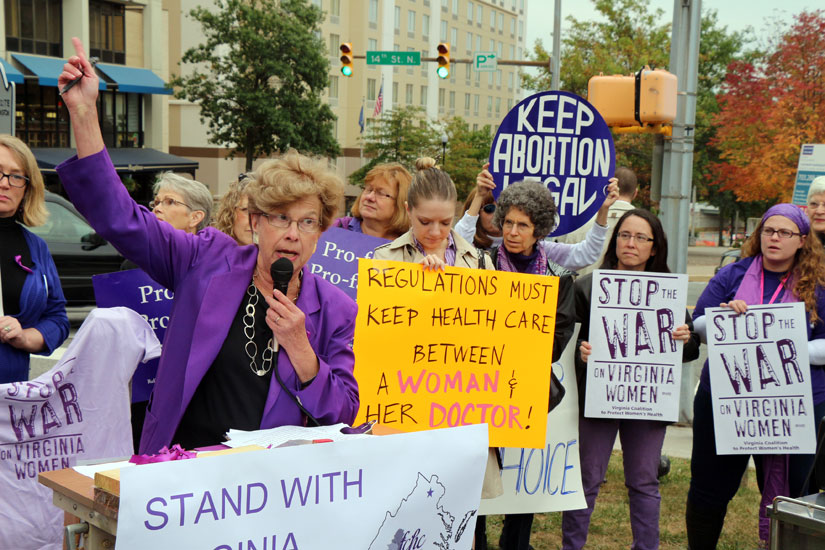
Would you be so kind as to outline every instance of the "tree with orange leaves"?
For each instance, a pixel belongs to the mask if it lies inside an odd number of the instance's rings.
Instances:
[[[752,62],[736,61],[729,66],[723,92],[719,97],[720,110],[713,120],[718,132],[710,144],[721,149],[721,160],[711,166],[710,177],[712,184],[733,192],[739,201],[789,201],[792,193],[800,148],[804,143],[825,143],[825,12],[818,10],[798,14],[790,26],[767,52]]]

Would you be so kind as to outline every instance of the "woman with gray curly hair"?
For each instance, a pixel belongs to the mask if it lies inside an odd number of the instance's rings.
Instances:
[[[502,245],[492,250],[493,263],[497,270],[559,277],[559,285],[552,354],[552,362],[557,361],[572,335],[575,322],[574,288],[573,273],[552,260],[547,250],[540,243],[555,227],[556,208],[551,192],[541,183],[524,181],[510,185],[502,191],[498,199],[493,224],[502,230]],[[505,516],[500,545],[504,550],[528,550],[529,543],[533,514],[510,514]],[[557,405],[564,393],[558,379],[554,378],[553,382],[558,392],[551,392],[549,409]],[[477,541],[483,528],[483,524],[479,522],[476,533]],[[537,366],[537,368],[550,368],[550,364]]]

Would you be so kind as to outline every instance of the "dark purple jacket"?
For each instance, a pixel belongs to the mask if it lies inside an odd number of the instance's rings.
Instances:
[[[57,166],[58,174],[73,203],[101,236],[108,240],[128,259],[133,261],[159,283],[173,291],[175,295],[156,380],[141,438],[140,453],[153,453],[170,443],[195,390],[218,353],[252,278],[258,251],[255,245],[241,247],[230,237],[210,227],[194,235],[173,228],[133,201],[121,183],[105,150],[83,159],[72,158]],[[320,369],[315,379],[303,390],[286,352],[278,354],[278,368],[284,382],[299,398],[305,407],[323,424],[354,421],[359,405],[357,382],[353,376],[354,356],[351,348],[357,309],[355,303],[340,290],[313,275],[304,266],[302,289],[296,304],[305,314],[309,340],[319,359]],[[290,398],[282,391],[273,375],[260,428],[303,424],[302,414]]]

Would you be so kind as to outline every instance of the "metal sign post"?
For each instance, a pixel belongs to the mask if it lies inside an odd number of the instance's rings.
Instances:
[[[0,133],[12,135],[15,135],[15,122],[16,118],[15,101],[15,84],[9,81],[6,75],[4,67],[0,63],[0,78],[2,78],[0,89]]]

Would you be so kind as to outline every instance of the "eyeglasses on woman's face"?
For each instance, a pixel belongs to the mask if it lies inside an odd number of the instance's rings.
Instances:
[[[629,232],[625,231],[620,231],[617,236],[619,240],[625,241],[629,241],[632,239],[638,244],[646,244],[653,241],[653,237],[651,237],[641,234],[633,234]]]
[[[776,229],[769,227],[763,227],[761,233],[761,237],[771,239],[775,234],[781,239],[785,240],[789,239],[794,236],[801,236],[801,233],[792,231],[788,229]]]
[[[0,183],[5,178],[9,183],[10,187],[20,188],[24,188],[29,181],[29,178],[23,175],[19,174],[9,174],[0,172]]]
[[[320,229],[320,221],[314,218],[310,217],[301,218],[296,220],[289,218],[286,214],[280,213],[269,214],[261,213],[260,215],[266,219],[270,226],[282,229],[286,229],[294,222],[300,231],[306,233],[317,233]]]
[[[365,185],[363,193],[365,197],[366,196],[372,193],[376,199],[395,200],[395,197],[377,188],[373,187],[369,185]]]
[[[158,206],[170,208],[177,204],[185,207],[191,210],[192,208],[184,202],[176,200],[171,197],[166,197],[162,199],[155,199],[149,203],[149,207],[152,211]]]

